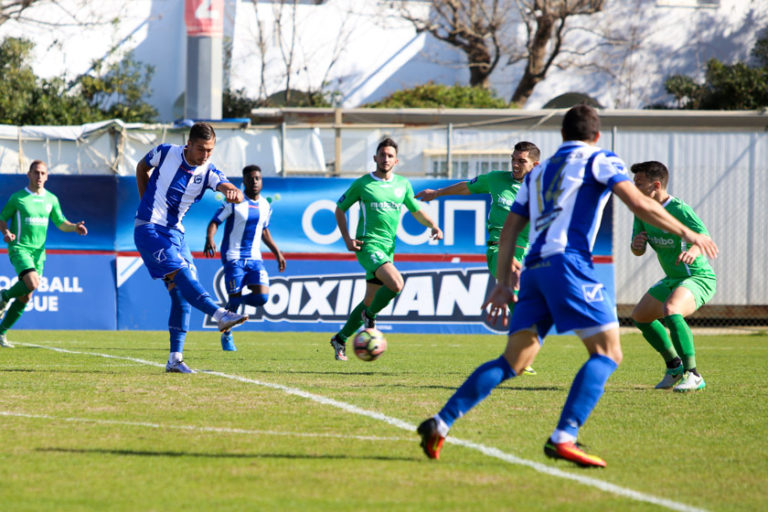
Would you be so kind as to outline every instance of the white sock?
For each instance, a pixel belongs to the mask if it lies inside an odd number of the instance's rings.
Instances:
[[[227,310],[223,308],[218,308],[214,313],[212,316],[214,321],[218,322]]]
[[[436,420],[438,433],[443,437],[447,437],[449,429],[448,425],[442,419],[439,415],[440,414],[437,414],[432,417]]]
[[[552,434],[551,438],[554,443],[575,442],[577,438],[571,434],[559,429],[555,429]]]
[[[183,357],[181,352],[170,352],[168,362],[171,363],[182,361]]]

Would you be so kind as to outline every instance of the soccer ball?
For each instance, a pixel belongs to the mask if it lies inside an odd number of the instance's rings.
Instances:
[[[381,332],[374,328],[369,328],[361,331],[355,337],[353,343],[355,355],[360,359],[364,361],[373,361],[386,351],[387,345],[386,340]]]

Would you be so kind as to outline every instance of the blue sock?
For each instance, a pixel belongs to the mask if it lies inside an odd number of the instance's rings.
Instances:
[[[450,428],[456,419],[462,416],[478,403],[488,396],[492,390],[505,380],[517,376],[503,355],[498,358],[487,362],[477,368],[447,402],[438,415]]]
[[[592,354],[576,375],[573,382],[562,412],[557,428],[570,434],[576,436],[580,427],[584,424],[604,392],[605,383],[618,366],[616,362],[604,355]]]
[[[237,312],[243,302],[243,298],[242,295],[234,296],[230,295],[229,300],[226,306],[226,309],[232,312]]]
[[[247,304],[255,307],[259,307],[264,305],[267,301],[270,295],[267,294],[251,293],[250,294],[243,296],[243,301]]]
[[[169,291],[171,299],[171,309],[168,323],[170,338],[170,352],[183,352],[183,347],[188,329],[191,310],[190,304],[186,301],[177,287],[175,287]]]
[[[184,267],[178,271],[174,279],[174,282],[186,301],[199,310],[209,315],[213,315],[218,310],[219,306],[213,301],[208,293],[194,276],[188,267]]]

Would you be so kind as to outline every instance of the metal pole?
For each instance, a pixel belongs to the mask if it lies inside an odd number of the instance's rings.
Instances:
[[[284,120],[281,124],[281,146],[280,144],[281,150],[281,173],[283,177],[287,177],[286,162],[286,142],[287,128]]]
[[[342,135],[342,112],[341,108],[336,108],[334,112],[335,138],[335,146],[334,175],[339,176],[341,175],[342,141],[341,137]]]
[[[451,145],[453,128],[452,123],[448,123],[447,128],[447,141],[446,146],[447,170],[448,178],[452,178],[452,147]]]

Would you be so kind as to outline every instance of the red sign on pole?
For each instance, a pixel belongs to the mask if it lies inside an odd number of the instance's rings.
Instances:
[[[185,20],[188,36],[222,36],[223,30],[224,0],[185,0]]]

